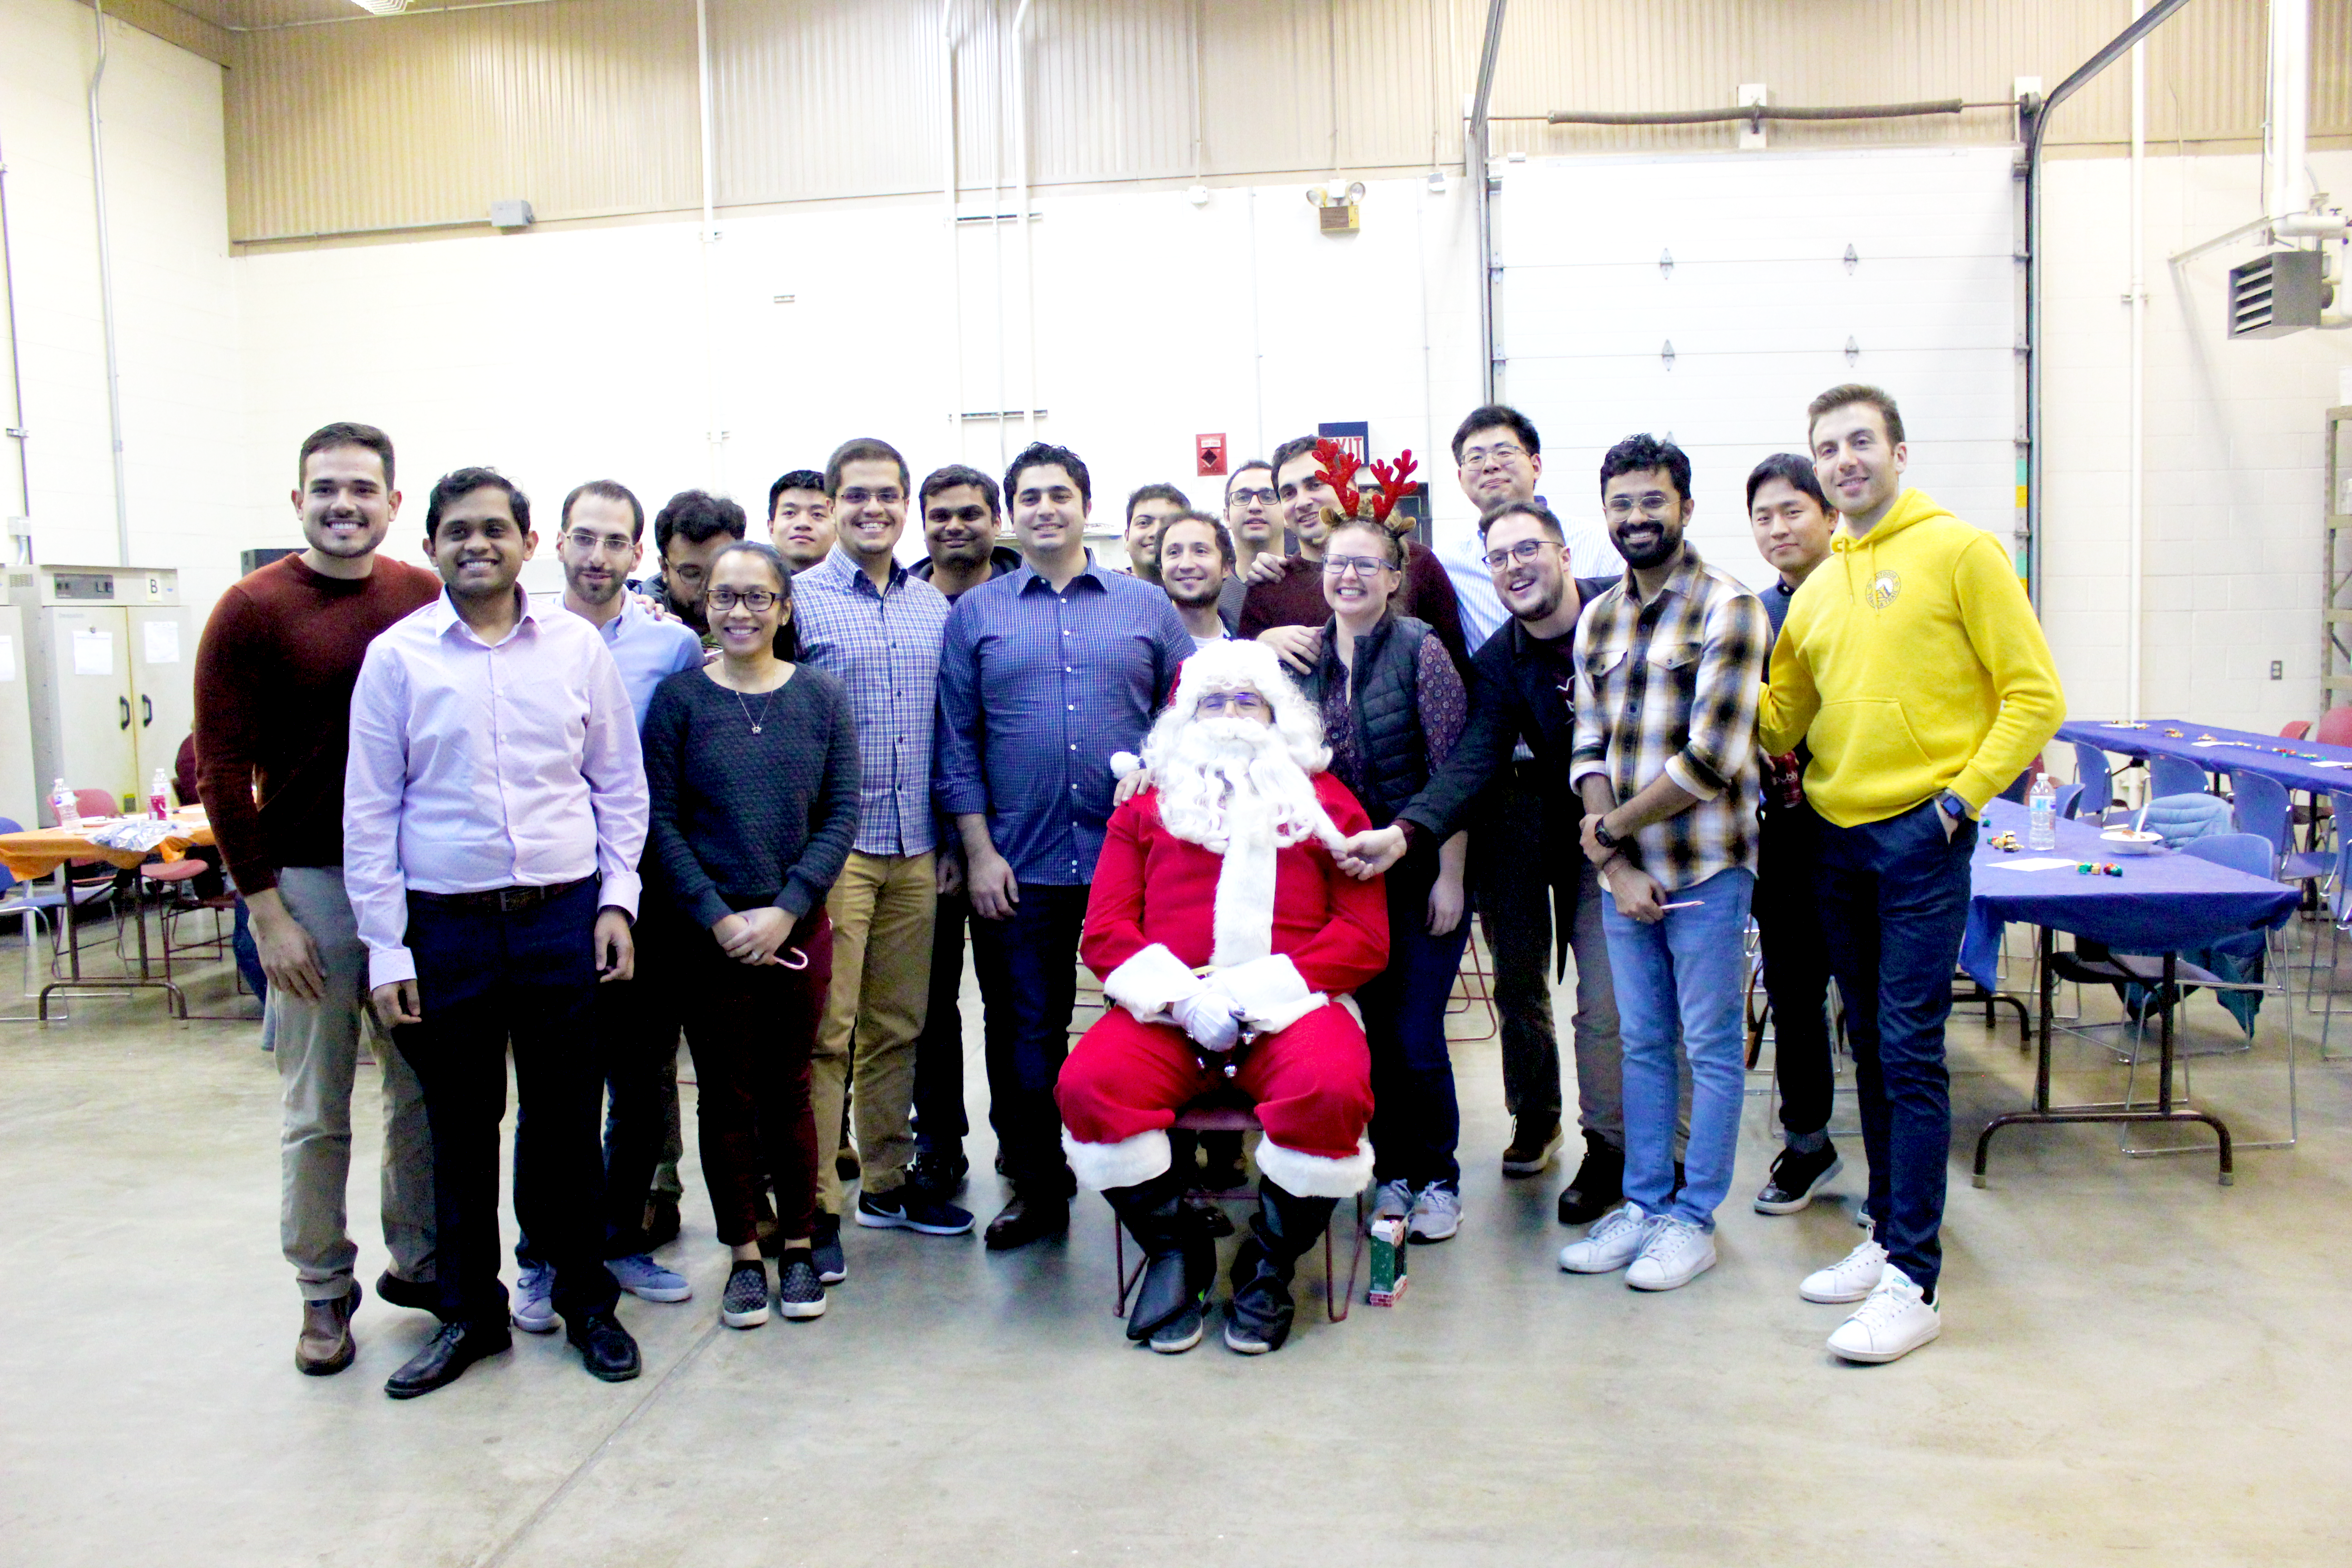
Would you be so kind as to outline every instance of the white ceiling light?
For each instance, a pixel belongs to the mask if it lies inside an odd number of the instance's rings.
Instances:
[[[375,16],[389,16],[404,12],[407,8],[408,0],[352,0],[360,8]]]

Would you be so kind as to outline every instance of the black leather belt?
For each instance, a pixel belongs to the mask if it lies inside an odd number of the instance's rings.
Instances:
[[[522,911],[559,899],[594,880],[593,875],[551,886],[515,886],[471,892],[446,894],[411,889],[408,898],[432,908],[443,910],[506,912]]]

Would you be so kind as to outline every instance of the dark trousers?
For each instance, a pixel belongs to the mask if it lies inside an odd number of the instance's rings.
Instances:
[[[1370,1127],[1378,1182],[1406,1180],[1417,1187],[1441,1182],[1458,1184],[1459,1110],[1449,1047],[1444,1035],[1444,1011],[1468,936],[1467,917],[1444,937],[1427,932],[1426,904],[1435,868],[1433,854],[1423,864],[1417,856],[1391,871],[1386,881],[1391,958],[1386,970],[1356,992],[1370,1049],[1374,1110]]]
[[[991,1094],[990,1120],[997,1136],[1005,1176],[1016,1194],[1040,1198],[1068,1195],[1075,1186],[1060,1145],[1061,1121],[1053,1092],[1068,1049],[1068,1032],[1074,1006],[1076,954],[1089,889],[1024,883],[1013,916],[1002,921],[975,918],[971,922],[974,965],[983,998],[986,1065]]]
[[[1939,1238],[1950,1137],[1950,1110],[1944,1034],[1969,900],[1974,830],[1968,826],[1947,839],[1939,808],[1931,801],[1891,819],[1849,828],[1821,824],[1818,889],[1831,962],[1843,1001],[1869,1173],[1867,1209],[1891,1262],[1917,1285],[1932,1291],[1941,1265]]]
[[[1759,841],[1759,868],[1752,909],[1761,938],[1763,980],[1774,1023],[1775,1075],[1781,1100],[1780,1121],[1786,1133],[1799,1137],[1825,1130],[1831,1118],[1833,1086],[1832,1039],[1826,1011],[1831,966],[1815,888],[1821,819],[1806,807],[1771,807],[1763,818]]]
[[[1551,1007],[1550,963],[1553,949],[1551,891],[1544,850],[1540,799],[1519,780],[1519,763],[1514,763],[1495,787],[1470,841],[1471,879],[1478,913],[1494,967],[1493,997],[1498,1018],[1506,1108],[1515,1119],[1534,1128],[1558,1124],[1562,1109],[1559,1047]]]
[[[811,1061],[832,973],[832,935],[824,911],[819,907],[781,951],[806,954],[806,968],[745,964],[726,957],[709,932],[680,929],[677,939],[683,952],[678,973],[697,1081],[698,1143],[719,1240],[730,1247],[754,1242],[763,1177],[773,1177],[778,1237],[792,1240],[811,1235],[820,1142],[811,1111]],[[824,1152],[835,1147],[829,1129]]]
[[[609,1260],[648,1251],[643,1223],[646,1205],[675,1105],[674,1065],[678,1036],[677,966],[681,928],[658,919],[646,919],[634,927],[635,962],[631,981],[598,984],[593,1005],[592,1037],[605,1091],[603,1152],[604,1172],[602,1256]],[[521,1128],[528,1113],[518,1113],[515,1163],[517,1192],[521,1190],[527,1144]],[[514,1250],[519,1263],[545,1261],[533,1247],[526,1226]]]
[[[557,899],[515,911],[452,907],[412,895],[406,937],[417,968],[423,1021],[395,1030],[395,1043],[416,1074],[425,1100],[434,1149],[440,1314],[447,1322],[504,1323],[508,1296],[499,1279],[499,1178],[508,1048],[511,1047],[520,1108],[515,1200],[519,1221],[555,1272],[551,1304],[568,1322],[612,1309],[618,1289],[603,1263],[604,1163],[597,1136],[603,1084],[593,1052],[579,1048],[591,1033],[597,984],[593,948],[599,889],[593,879]]]
[[[940,896],[937,901],[926,1025],[917,1042],[913,1105],[919,1149],[954,1155],[969,1131],[965,1102],[962,1020],[960,1008],[966,932],[971,919],[969,897],[961,892]]]

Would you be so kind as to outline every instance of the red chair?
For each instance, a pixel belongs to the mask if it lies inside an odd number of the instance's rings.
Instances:
[[[2309,735],[2312,726],[2307,721],[2291,721],[2279,731],[2281,738],[2292,740],[2301,740]]]
[[[2322,714],[2315,731],[2309,732],[2309,737],[2324,744],[2352,746],[2352,707],[2339,706],[2328,710]]]

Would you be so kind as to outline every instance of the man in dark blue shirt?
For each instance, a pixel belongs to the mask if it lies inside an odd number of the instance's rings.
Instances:
[[[1067,1046],[1078,942],[1088,890],[1113,803],[1112,753],[1136,751],[1194,641],[1156,585],[1096,565],[1082,537],[1092,498],[1087,467],[1068,449],[1034,442],[1013,460],[1003,484],[1024,564],[961,595],[950,615],[940,662],[936,792],[941,810],[955,819],[965,854],[975,968],[982,994],[992,1118],[1012,1199],[985,1231],[988,1247],[1001,1250],[1065,1231],[1073,1183],[1060,1148],[1060,1121],[1052,1094]]]

